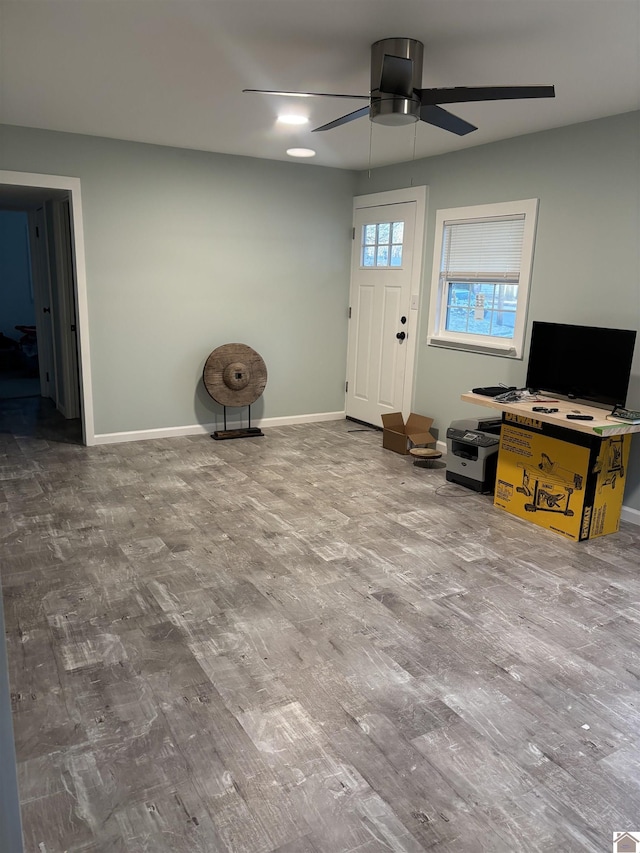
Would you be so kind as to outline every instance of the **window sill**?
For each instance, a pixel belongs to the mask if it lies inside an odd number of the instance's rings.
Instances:
[[[429,336],[427,341],[428,345],[438,347],[498,356],[499,357],[516,358],[520,358],[518,351],[513,343],[500,344],[491,342],[484,342],[473,340],[467,341],[439,336]]]

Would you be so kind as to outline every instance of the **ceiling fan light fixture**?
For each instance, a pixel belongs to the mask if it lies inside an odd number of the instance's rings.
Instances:
[[[417,122],[420,117],[420,104],[417,100],[401,98],[387,98],[383,99],[372,99],[370,110],[370,117],[371,121],[379,124],[390,126],[401,126],[411,124]]]
[[[286,150],[287,155],[297,158],[310,158],[316,156],[316,151],[312,149],[306,148],[291,148]]]
[[[303,125],[308,123],[309,121],[308,117],[298,114],[282,114],[277,116],[277,122],[281,124],[292,125]]]

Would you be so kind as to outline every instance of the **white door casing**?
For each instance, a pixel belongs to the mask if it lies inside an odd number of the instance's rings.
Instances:
[[[72,236],[70,226],[70,206],[68,200],[52,202],[52,214],[53,218],[57,292],[56,297],[56,314],[53,322],[59,326],[60,356],[59,364],[56,358],[56,370],[57,406],[65,418],[75,418],[80,417],[77,347],[77,325],[74,292],[75,292]]]
[[[345,410],[347,416],[380,427],[383,412],[402,411],[406,418],[411,411],[418,322],[418,312],[422,274],[423,241],[426,203],[426,187],[413,187],[407,189],[354,198],[354,236],[352,257],[347,375]],[[362,238],[364,225],[404,221],[401,267],[362,266]],[[404,340],[396,337],[404,331]]]

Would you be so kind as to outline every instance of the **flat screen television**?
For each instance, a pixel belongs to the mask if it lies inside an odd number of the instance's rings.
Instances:
[[[606,406],[625,405],[632,363],[636,335],[636,331],[533,321],[526,385],[530,389],[583,400]]]

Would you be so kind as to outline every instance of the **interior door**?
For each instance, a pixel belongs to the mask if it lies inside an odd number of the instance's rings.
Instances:
[[[406,368],[413,264],[416,202],[405,202],[361,209],[355,211],[350,296],[350,315],[346,399],[346,416],[380,427],[382,413],[402,411]]]
[[[55,400],[55,368],[51,306],[52,303],[46,216],[44,206],[38,208],[29,215],[29,222],[34,302],[38,348],[38,356],[41,390],[41,396]]]

